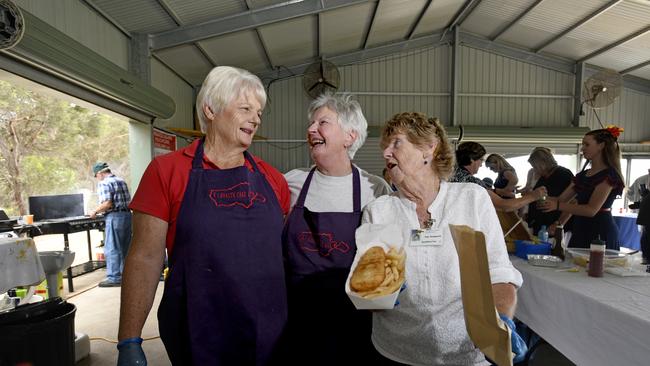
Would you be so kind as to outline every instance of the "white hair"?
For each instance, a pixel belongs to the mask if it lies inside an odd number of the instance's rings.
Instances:
[[[203,110],[203,106],[208,106],[214,114],[219,114],[226,106],[245,92],[253,92],[257,99],[263,109],[267,99],[264,87],[260,79],[255,75],[246,70],[228,66],[219,66],[212,69],[206,77],[198,94],[196,100],[196,110],[200,125],[201,131],[205,133],[207,130],[207,120]]]
[[[337,113],[339,123],[344,131],[347,133],[354,131],[357,137],[351,146],[346,150],[351,160],[353,159],[356,152],[364,143],[367,136],[367,121],[362,112],[360,104],[353,98],[351,94],[344,94],[337,96],[330,94],[323,94],[312,101],[308,109],[308,117],[310,121],[318,108],[326,107]]]

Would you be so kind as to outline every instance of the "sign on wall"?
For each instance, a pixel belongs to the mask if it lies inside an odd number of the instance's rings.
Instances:
[[[154,157],[172,152],[176,150],[176,135],[154,128],[153,131],[153,137]]]

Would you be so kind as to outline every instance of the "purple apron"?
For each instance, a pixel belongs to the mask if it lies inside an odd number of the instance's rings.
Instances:
[[[311,170],[305,181],[299,196],[286,222],[283,233],[283,247],[287,275],[289,306],[289,317],[286,362],[295,362],[306,365],[335,365],[367,360],[368,354],[374,349],[371,343],[371,312],[356,310],[346,294],[344,288],[348,273],[356,252],[355,232],[361,221],[361,200],[359,171],[353,166],[353,212],[311,212],[304,204],[315,169]]]
[[[179,211],[175,241],[170,261],[170,272],[158,312],[160,334],[173,365],[265,365],[270,363],[286,325],[287,315],[286,290],[282,258],[281,237],[283,215],[274,192],[250,155],[244,151],[244,156],[252,166],[252,172],[245,166],[221,170],[203,170],[203,140],[197,148],[185,194]]]

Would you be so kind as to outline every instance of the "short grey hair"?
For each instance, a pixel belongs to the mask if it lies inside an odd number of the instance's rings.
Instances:
[[[352,131],[356,132],[357,138],[347,150],[350,159],[353,159],[356,152],[365,142],[367,135],[367,121],[363,114],[361,107],[358,101],[354,100],[351,94],[334,95],[332,94],[323,94],[312,101],[308,109],[308,117],[311,122],[313,115],[319,108],[326,107],[337,113],[339,123],[344,131],[348,133]]]
[[[196,110],[200,125],[201,131],[205,133],[207,130],[207,120],[202,108],[206,104],[215,114],[219,114],[226,106],[245,92],[250,91],[254,93],[262,107],[265,107],[267,96],[263,85],[260,79],[255,75],[246,70],[228,66],[219,66],[212,69],[206,77],[198,94],[196,100]]]

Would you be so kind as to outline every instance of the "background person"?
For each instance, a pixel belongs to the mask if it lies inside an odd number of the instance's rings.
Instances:
[[[509,164],[505,158],[497,154],[490,154],[485,161],[485,166],[489,169],[498,174],[496,179],[493,184],[495,193],[504,198],[515,198],[515,190],[519,181],[515,169]]]
[[[544,187],[540,187],[516,199],[504,199],[491,190],[485,182],[474,176],[482,165],[485,159],[486,150],[481,144],[470,141],[459,144],[455,153],[457,166],[450,178],[448,182],[455,182],[474,183],[486,189],[493,205],[497,210],[510,211],[516,210],[546,195],[546,191]]]
[[[644,195],[643,193],[645,189],[646,190],[650,189],[650,169],[648,169],[648,174],[643,175],[636,179],[630,187],[627,192],[628,206],[631,209],[639,209],[639,205]]]
[[[642,226],[642,233],[640,242],[641,246],[642,254],[642,264],[650,264],[650,196],[650,192],[647,187],[645,190],[642,190],[642,196],[641,201],[639,205],[639,210],[637,220],[638,225]]]
[[[624,182],[620,166],[620,150],[617,139],[623,129],[615,126],[608,126],[608,128],[589,131],[583,138],[581,150],[586,161],[582,171],[576,175],[573,183],[569,185],[559,197],[548,197],[545,202],[538,204],[538,208],[544,212],[560,211],[573,215],[573,231],[568,247],[589,248],[592,241],[598,237],[606,242],[608,249],[619,250],[618,235],[618,229],[611,215],[611,207],[614,200],[623,193]],[[568,202],[575,197],[577,202]],[[568,216],[562,215],[564,221]],[[589,164],[590,168],[586,169]]]
[[[105,239],[104,252],[106,264],[107,279],[99,283],[98,287],[111,287],[120,286],[126,257],[128,253],[131,242],[132,230],[131,213],[128,207],[131,197],[126,182],[112,173],[107,163],[103,162],[98,162],[93,165],[93,173],[98,182],[97,189],[99,205],[88,215],[94,219],[98,213],[105,214]]]
[[[284,228],[283,239],[288,287],[289,315],[287,364],[298,363],[313,365],[336,365],[351,362],[362,364],[374,353],[370,340],[371,326],[371,312],[356,309],[345,292],[345,283],[356,252],[355,231],[360,224],[362,209],[376,197],[390,193],[391,189],[382,178],[368,173],[352,164],[351,160],[364,142],[367,135],[367,123],[359,104],[348,95],[342,96],[322,95],[312,102],[308,110],[309,123],[307,133],[310,155],[316,166],[309,169],[295,169],[285,174],[291,193],[292,209]]]
[[[554,197],[558,197],[572,183],[574,176],[569,169],[559,166],[553,155],[551,150],[545,147],[536,147],[531,153],[528,160],[532,167],[538,179],[534,187],[537,188],[542,186],[546,187],[549,196]],[[528,224],[533,230],[535,237],[543,224],[549,229],[549,234],[554,235],[555,223],[559,220],[561,212],[557,211],[546,212],[540,211],[537,207],[537,201],[529,204],[527,219]],[[571,231],[570,222],[564,227],[564,231]]]
[[[448,224],[467,225],[484,233],[495,305],[502,318],[511,327],[513,351],[524,357],[526,346],[515,331],[512,319],[516,303],[516,288],[522,284],[522,276],[510,263],[496,213],[485,190],[474,184],[450,184],[446,180],[453,170],[454,154],[441,123],[422,114],[405,112],[396,115],[386,123],[382,131],[381,144],[386,165],[398,191],[388,196],[383,196],[370,203],[364,211],[362,223],[385,224],[400,224],[408,237],[415,230],[429,231],[442,238],[431,243],[406,243],[406,281],[409,287],[399,295],[400,305],[390,310],[373,312],[372,342],[382,356],[374,365],[412,364],[419,365],[469,365],[488,364],[483,355],[472,342],[466,330],[461,293],[459,261]]]
[[[263,365],[271,363],[286,324],[286,289],[283,265],[281,239],[283,216],[288,211],[289,191],[284,177],[267,163],[247,152],[261,123],[261,116],[266,100],[264,88],[258,77],[242,69],[222,66],[211,69],[197,95],[196,110],[205,137],[178,151],[155,158],[146,169],[130,207],[135,211],[133,245],[126,266],[122,291],[118,348],[120,352],[118,365],[139,365],[145,362],[141,346],[141,330],[152,305],[166,248],[169,253],[169,273],[158,312],[160,335],[173,365]]]

